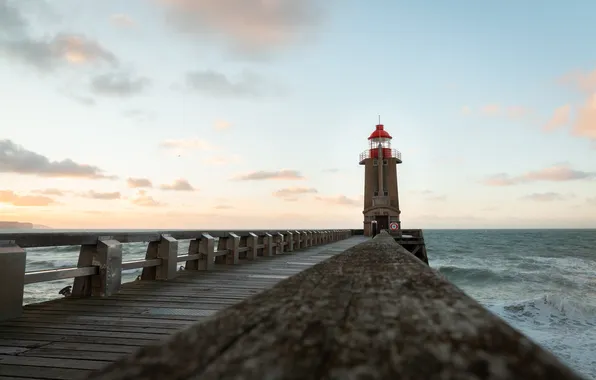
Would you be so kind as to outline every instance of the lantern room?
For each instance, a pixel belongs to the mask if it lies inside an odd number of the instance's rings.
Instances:
[[[363,165],[365,159],[369,158],[378,159],[379,157],[379,144],[381,146],[383,159],[396,158],[398,164],[402,163],[401,158],[401,153],[394,149],[391,149],[391,144],[392,136],[385,130],[383,124],[377,124],[375,129],[368,138],[369,142],[369,149],[361,153],[360,158],[360,164]]]

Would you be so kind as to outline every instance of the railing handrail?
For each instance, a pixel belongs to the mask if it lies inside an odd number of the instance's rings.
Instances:
[[[272,234],[283,233],[287,231],[311,231],[315,232],[337,230],[339,229],[298,229],[256,230],[237,230],[233,229],[219,230],[160,230],[138,231],[112,230],[80,231],[51,231],[41,230],[34,232],[0,232],[0,241],[8,241],[23,248],[35,248],[93,244],[97,243],[98,239],[108,237],[121,243],[129,243],[159,241],[162,235],[169,235],[178,240],[190,240],[199,238],[204,234],[208,234],[215,238],[220,238],[227,237],[231,232],[241,237],[250,236],[251,232],[263,237],[266,234]]]

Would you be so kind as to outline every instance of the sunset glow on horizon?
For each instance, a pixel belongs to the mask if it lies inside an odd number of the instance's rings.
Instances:
[[[596,228],[596,53],[589,43],[596,34],[595,3],[571,1],[577,6],[544,6],[538,13],[531,3],[474,4],[463,0],[441,3],[384,1],[367,4],[358,1],[144,0],[88,2],[0,0],[0,221],[28,222],[60,229],[187,229],[362,228],[364,167],[358,165],[358,156],[366,147],[379,116],[403,157],[398,175],[403,228]]]

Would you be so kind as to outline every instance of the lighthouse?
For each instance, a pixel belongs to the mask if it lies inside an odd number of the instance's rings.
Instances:
[[[389,230],[391,225],[401,227],[397,175],[397,165],[402,163],[400,152],[391,148],[392,136],[384,129],[384,125],[379,123],[368,138],[369,142],[368,149],[361,153],[359,163],[365,167],[364,190],[364,233],[367,237],[373,234],[373,225],[377,225],[375,230]]]

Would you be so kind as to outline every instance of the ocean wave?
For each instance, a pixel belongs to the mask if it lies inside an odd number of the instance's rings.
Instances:
[[[493,305],[488,308],[502,316],[522,321],[532,322],[534,324],[545,324],[552,325],[569,324],[589,326],[596,326],[596,306],[561,294],[544,294],[542,297],[499,305]]]
[[[488,282],[511,281],[515,281],[519,278],[509,271],[501,270],[498,271],[487,268],[475,267],[463,267],[447,265],[435,268],[438,272],[449,280],[455,283],[470,282]]]

